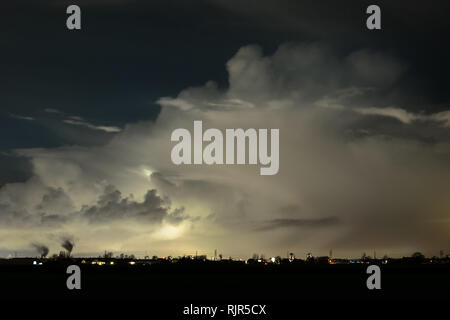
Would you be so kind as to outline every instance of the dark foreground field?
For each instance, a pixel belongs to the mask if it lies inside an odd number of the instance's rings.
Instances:
[[[163,312],[168,318],[199,319],[206,317],[185,317],[182,312],[184,306],[195,305],[217,305],[226,308],[227,304],[267,304],[270,317],[252,317],[256,319],[278,319],[277,314],[295,314],[311,309],[319,313],[332,311],[351,312],[354,305],[363,305],[377,309],[390,305],[411,312],[416,308],[421,306],[433,308],[450,301],[450,265],[381,265],[381,290],[368,290],[366,286],[366,265],[361,264],[349,265],[300,265],[296,266],[284,265],[213,265],[191,264],[139,266],[109,266],[81,265],[82,289],[69,291],[66,287],[66,265],[62,264],[36,266],[0,266],[0,303],[28,301],[32,305],[56,305],[80,306],[87,304],[106,307],[109,312],[118,308],[144,309],[148,312]],[[216,318],[241,318],[220,316]]]

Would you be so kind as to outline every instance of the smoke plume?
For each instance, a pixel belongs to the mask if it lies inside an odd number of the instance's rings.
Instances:
[[[74,245],[74,240],[69,238],[64,238],[62,243],[61,246],[65,249],[67,250],[69,257],[71,253],[75,244]]]
[[[48,254],[49,252],[49,248],[46,246],[42,244],[37,243],[33,243],[32,245],[36,250],[39,254],[41,258],[45,258]]]

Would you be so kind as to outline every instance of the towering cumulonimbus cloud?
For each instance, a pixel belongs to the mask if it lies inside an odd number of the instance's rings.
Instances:
[[[1,225],[10,227],[0,230],[6,239],[17,239],[26,232],[69,233],[77,236],[77,251],[99,252],[105,250],[146,250],[150,244],[158,254],[183,254],[199,248],[208,251],[217,247],[233,256],[245,256],[261,247],[270,255],[277,255],[289,248],[296,252],[328,252],[331,247],[345,255],[359,255],[369,247],[394,255],[406,254],[411,250],[431,252],[445,243],[450,243],[449,234],[450,145],[449,111],[425,114],[410,109],[411,97],[398,86],[408,69],[408,64],[397,57],[364,49],[341,55],[322,43],[282,44],[272,55],[265,55],[258,45],[243,46],[227,63],[229,86],[223,89],[211,80],[201,86],[187,88],[174,97],[161,97],[158,101],[162,109],[156,121],[130,124],[103,146],[30,149],[16,150],[19,154],[28,157],[33,165],[33,178],[23,183],[7,184],[0,189]],[[178,128],[192,128],[194,120],[202,120],[204,128],[280,128],[280,165],[278,174],[268,177],[260,177],[257,166],[176,166],[170,161],[171,133]],[[64,248],[71,253],[74,244],[70,240]]]

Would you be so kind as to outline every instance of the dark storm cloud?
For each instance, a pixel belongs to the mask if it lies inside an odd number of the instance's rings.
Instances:
[[[144,198],[144,202],[137,202],[127,197],[122,197],[121,192],[112,186],[107,186],[104,193],[99,198],[96,205],[82,208],[80,214],[93,223],[108,223],[117,220],[128,219],[135,220],[146,223],[153,223],[157,224],[162,222],[163,220],[167,220],[173,223],[178,223],[187,218],[183,214],[184,208],[178,208],[171,212],[169,199],[164,199],[157,195],[156,190],[148,190]]]
[[[19,183],[9,184],[2,188],[0,194],[0,220],[3,225],[7,225],[13,227],[59,227],[70,220],[68,216],[64,214],[74,209],[71,199],[62,188],[45,187],[35,178],[29,180],[28,191],[34,189],[27,197],[20,193],[17,189],[20,185]]]
[[[47,187],[47,193],[43,195],[42,199],[40,203],[36,205],[36,210],[43,210],[55,212],[63,208],[69,208],[73,207],[72,201],[71,201],[70,197],[66,194],[62,188],[57,188]]]
[[[314,219],[275,219],[262,223],[262,226],[256,228],[255,231],[271,231],[276,229],[285,228],[300,228],[298,229],[307,228],[317,228],[335,226],[340,222],[339,218],[335,217],[324,217],[326,218]]]
[[[176,225],[189,218],[185,213],[183,207],[171,209],[170,200],[166,197],[160,197],[155,190],[148,190],[142,202],[133,201],[133,195],[124,198],[120,191],[110,185],[105,188],[104,193],[99,196],[96,205],[85,205],[80,210],[76,210],[71,199],[62,188],[44,187],[39,183],[28,185],[28,190],[35,189],[32,194],[24,196],[16,192],[17,185],[11,188],[2,190],[0,202],[0,220],[2,224],[17,227],[23,227],[30,226],[44,228],[59,228],[65,225],[81,219],[94,224],[108,223],[118,220],[137,221],[141,223],[158,224],[164,221]],[[27,205],[27,201],[36,197],[40,192],[37,187],[45,190],[38,203],[34,205]]]

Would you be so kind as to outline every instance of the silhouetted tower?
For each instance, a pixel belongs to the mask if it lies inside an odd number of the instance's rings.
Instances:
[[[329,255],[330,260],[331,259],[333,254],[332,248],[331,250],[330,248]]]
[[[215,249],[214,254],[214,261],[217,261],[217,249]]]

